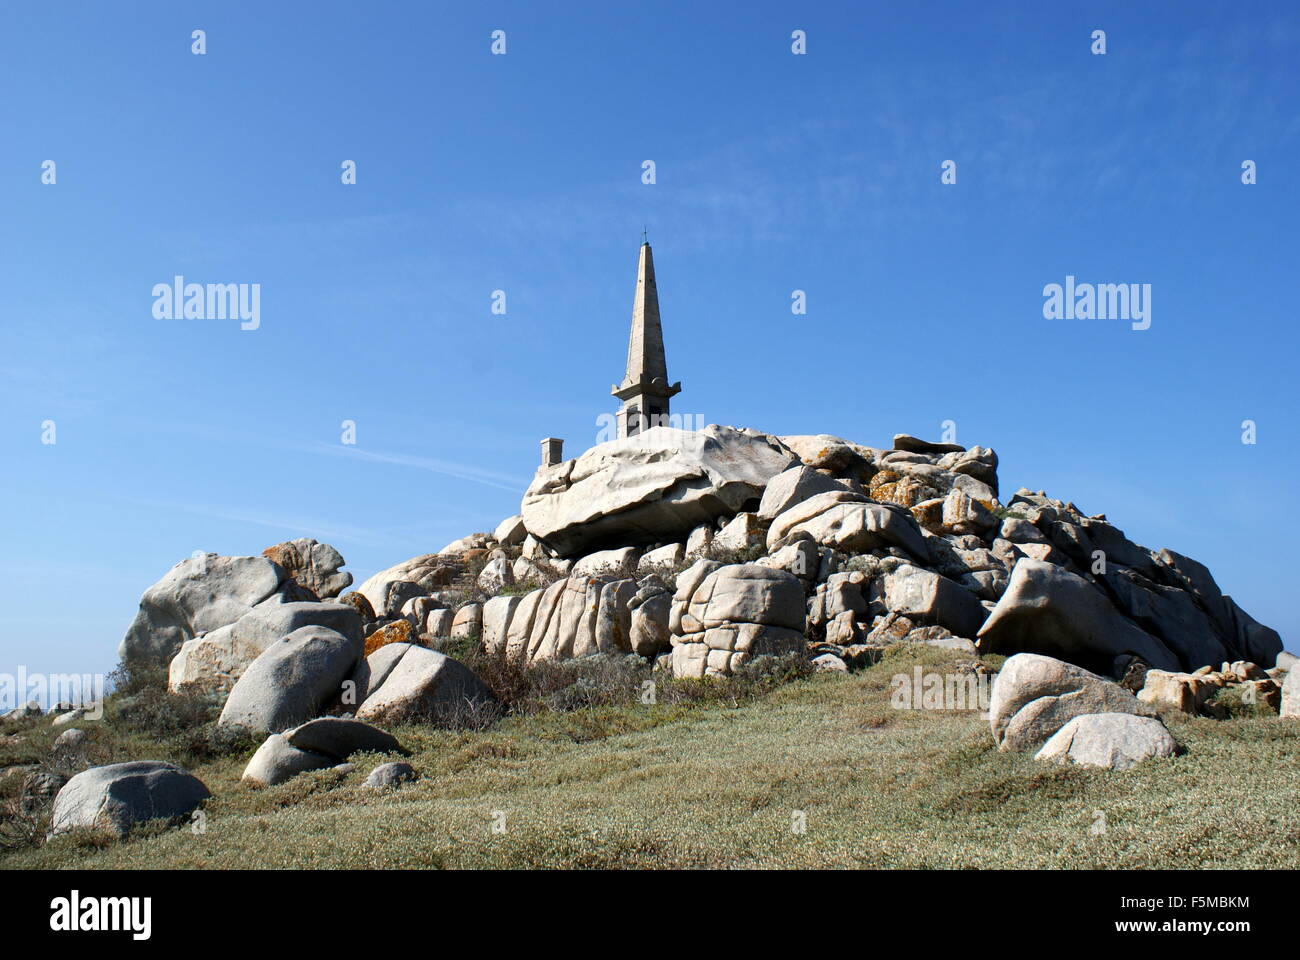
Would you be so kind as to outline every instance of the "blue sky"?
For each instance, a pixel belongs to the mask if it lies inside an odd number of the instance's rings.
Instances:
[[[942,420],[956,420],[958,441],[997,449],[1005,493],[1025,485],[1106,514],[1135,540],[1205,561],[1224,589],[1296,650],[1300,624],[1294,598],[1297,300],[1300,13],[1287,3],[556,4],[165,3],[10,5],[0,14],[0,210],[0,501],[6,506],[0,553],[0,671],[107,671],[142,590],[195,549],[246,555],[298,535],[337,545],[358,578],[514,514],[547,435],[566,437],[570,456],[592,443],[622,370],[641,228],[653,242],[676,411],[777,433],[832,433],[877,446],[899,431],[937,438]],[[1152,328],[1136,332],[1123,320],[1044,320],[1042,288],[1065,279],[1152,284]],[[180,274],[190,281],[261,284],[261,328],[243,332],[234,320],[155,320],[151,288]],[[807,55],[791,54],[791,30],[807,30]],[[792,290],[807,291],[808,315],[791,315]],[[1107,31],[1107,55],[1090,54],[1092,30]],[[940,163],[957,161],[957,184],[940,184]],[[490,33],[506,31],[507,55],[490,54]],[[207,54],[190,53],[193,29],[207,31]],[[340,444],[342,421],[356,421],[357,445]],[[1258,423],[1258,443],[1241,443],[1242,420]],[[495,289],[507,291],[507,315],[489,311]],[[357,162],[357,184],[340,183],[342,161]],[[1242,161],[1257,163],[1258,184],[1241,184]],[[57,184],[41,184],[42,161],[57,162]],[[656,162],[657,183],[641,183],[642,161]],[[56,422],[57,444],[41,443],[43,421]]]

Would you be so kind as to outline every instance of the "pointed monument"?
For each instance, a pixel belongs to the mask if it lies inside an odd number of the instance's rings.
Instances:
[[[665,423],[670,411],[670,398],[682,390],[680,382],[669,385],[668,379],[652,253],[648,240],[643,242],[640,248],[637,282],[633,308],[625,377],[620,384],[611,388],[611,394],[623,401],[618,416],[619,438],[633,436],[653,426]]]

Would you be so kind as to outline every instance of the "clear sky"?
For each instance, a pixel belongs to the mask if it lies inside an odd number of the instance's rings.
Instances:
[[[831,433],[879,447],[898,431],[937,438],[942,420],[956,421],[958,441],[997,449],[1005,494],[1026,485],[1104,514],[1141,544],[1176,549],[1208,564],[1223,588],[1296,650],[1297,301],[1300,14],[1293,3],[561,3],[8,3],[0,14],[0,503],[0,671],[107,671],[142,591],[195,549],[246,556],[289,537],[312,536],[338,546],[357,579],[515,514],[546,435],[565,437],[570,457],[591,444],[623,367],[641,228],[653,243],[676,411],[775,433]],[[191,282],[261,284],[260,328],[246,331],[235,320],[154,318],[152,288],[180,274]],[[1081,282],[1151,283],[1151,328],[1113,319],[1045,320],[1043,288],[1073,275]],[[791,314],[791,291],[806,291],[807,315]],[[806,30],[807,54],[791,53],[793,30]],[[1093,30],[1106,30],[1106,55],[1091,53]],[[206,30],[206,54],[192,54],[192,30]],[[493,290],[506,291],[506,315],[491,313]],[[341,444],[343,420],[356,422],[356,445]],[[957,183],[940,183],[943,161],[956,161]],[[1257,423],[1257,444],[1241,443],[1245,419]],[[340,183],[345,160],[356,161],[357,183]],[[490,52],[496,29],[506,31],[506,55]],[[1257,184],[1242,184],[1244,160],[1256,163]],[[41,183],[45,160],[55,160],[56,183]],[[642,183],[643,161],[655,161],[656,183]]]

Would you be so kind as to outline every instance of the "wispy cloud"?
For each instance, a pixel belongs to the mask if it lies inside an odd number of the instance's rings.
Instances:
[[[367,450],[345,445],[318,442],[294,447],[302,452],[322,454],[364,461],[416,468],[473,482],[514,493],[521,493],[528,485],[529,481],[515,476],[462,463],[440,459],[406,454]]]
[[[288,531],[297,536],[310,536],[320,539],[336,540],[374,546],[383,546],[395,542],[395,532],[337,524],[330,521],[321,521],[313,518],[262,514],[235,507],[221,505],[189,503],[154,499],[127,499],[122,502],[154,511],[168,511],[203,516],[226,521],[253,525]]]

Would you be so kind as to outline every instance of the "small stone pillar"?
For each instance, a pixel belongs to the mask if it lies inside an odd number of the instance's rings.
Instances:
[[[541,460],[542,466],[548,467],[557,465],[563,462],[563,438],[546,438],[541,441],[542,455]]]

